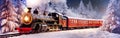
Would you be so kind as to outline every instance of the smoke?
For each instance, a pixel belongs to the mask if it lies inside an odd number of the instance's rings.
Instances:
[[[40,5],[48,3],[50,0],[26,0],[26,3],[28,7],[34,7],[32,8],[36,7],[40,6]]]
[[[27,0],[27,6],[30,7],[34,8],[34,9],[38,8],[39,12],[39,13],[43,13],[44,11],[53,12],[59,13],[64,15],[67,16],[73,17],[86,18],[100,18],[98,14],[97,16],[97,12],[94,10],[92,5],[90,1],[86,6],[85,6],[83,2],[84,1],[81,1],[79,7],[77,9],[71,8],[70,9],[67,5],[67,0],[35,0],[37,1],[33,0]]]

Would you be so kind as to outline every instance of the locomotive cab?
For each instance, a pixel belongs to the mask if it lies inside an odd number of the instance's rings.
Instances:
[[[49,13],[48,16],[53,16],[51,17],[55,20],[59,20],[59,14],[55,13]]]

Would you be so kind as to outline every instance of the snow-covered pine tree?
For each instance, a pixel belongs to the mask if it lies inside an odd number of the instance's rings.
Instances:
[[[23,12],[21,0],[17,0],[16,4],[17,2],[16,8],[18,8],[17,13],[17,14],[21,14]]]
[[[80,14],[82,18],[86,18],[86,11],[85,13],[86,9],[85,4],[84,4],[82,0],[81,0],[79,6],[77,10],[78,10],[78,14]]]
[[[120,10],[120,5],[119,7],[120,3],[120,0],[110,0],[109,4],[108,5],[104,19],[104,21],[103,25],[101,29],[107,31],[115,33],[119,33],[120,35],[120,28],[119,30],[120,26],[120,12],[119,14]]]
[[[89,1],[89,3],[87,5],[87,10],[86,8],[87,11],[86,12],[87,16],[85,17],[90,18],[94,18],[95,14],[96,14],[93,9],[93,7],[91,3],[91,1]]]
[[[0,14],[1,22],[2,30],[1,28],[2,32],[2,33],[15,31],[15,28],[20,26],[15,22],[18,22],[17,15],[15,11],[15,9],[12,4],[10,0],[3,0],[4,5],[3,3],[1,7],[0,6],[1,10],[1,16]]]
[[[20,24],[21,20],[20,21],[21,16],[24,12],[24,10],[25,6],[23,9],[22,5],[23,6],[25,5],[23,5],[21,0],[17,0],[17,2],[14,2],[18,4],[15,6],[17,10],[16,11],[17,15],[16,19],[17,17],[18,21],[17,23]]]
[[[66,2],[66,0],[56,0],[58,1],[55,0],[51,0],[50,2],[50,6],[54,12],[66,14],[68,13],[66,13],[68,8]]]
[[[91,1],[89,1],[87,5],[87,9],[90,11],[94,10],[93,9],[93,7]]]

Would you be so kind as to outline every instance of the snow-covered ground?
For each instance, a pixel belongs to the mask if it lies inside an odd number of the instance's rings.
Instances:
[[[120,38],[120,35],[118,34],[110,33],[105,31],[101,31],[97,28],[91,28],[87,29],[81,29],[71,30],[63,31],[51,32],[39,33],[35,34],[21,35],[22,36],[9,37],[10,38]]]

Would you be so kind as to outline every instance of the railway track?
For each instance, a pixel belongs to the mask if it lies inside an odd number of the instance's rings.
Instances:
[[[31,34],[42,33],[46,33],[44,32],[40,32],[30,33],[32,32],[28,33],[24,33],[14,32],[10,32],[8,33],[0,34],[0,38],[6,38],[11,37],[18,36],[26,34]],[[46,31],[48,32],[52,32],[55,31],[53,32],[58,31],[62,31],[60,30],[54,30],[52,31]]]
[[[0,38],[6,38],[15,36],[19,36],[20,35],[19,32],[10,32],[8,33],[0,34]]]
[[[32,32],[28,33],[22,33],[16,32],[12,32],[1,34],[0,33],[0,38],[5,38],[17,36],[30,34],[43,33],[51,32],[64,31],[68,31],[66,30],[49,30],[51,31],[46,31],[42,32],[44,31],[40,32],[38,32],[30,33]],[[68,30],[72,30],[74,29],[70,29]],[[85,28],[80,28],[83,29]],[[87,29],[87,28],[86,27],[86,29]]]

